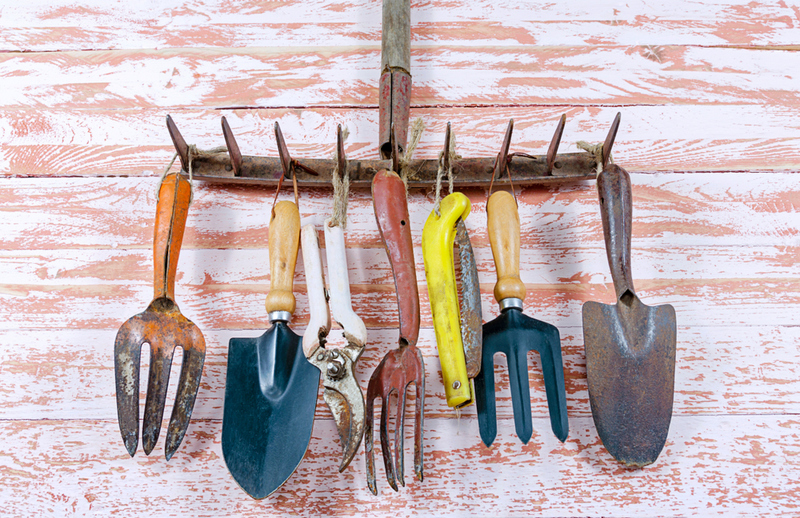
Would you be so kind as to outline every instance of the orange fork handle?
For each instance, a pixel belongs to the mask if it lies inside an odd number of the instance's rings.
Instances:
[[[172,173],[165,177],[159,189],[159,195],[155,223],[153,254],[154,262],[154,298],[166,297],[174,301],[174,291],[176,271],[184,233],[191,196],[191,184],[178,173]]]

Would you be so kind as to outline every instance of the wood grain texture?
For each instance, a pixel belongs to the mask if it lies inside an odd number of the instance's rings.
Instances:
[[[669,173],[632,175],[634,201],[633,248],[671,248],[683,246],[797,246],[800,235],[800,220],[795,216],[800,203],[799,173],[795,172],[765,173],[754,172],[722,173]],[[4,229],[0,237],[0,250],[97,249],[149,248],[152,243],[152,219],[154,214],[156,178],[113,179],[63,178],[55,179],[0,179],[0,215]],[[273,191],[264,188],[212,185],[195,182],[195,199],[189,210],[184,249],[267,248],[267,229]],[[602,232],[595,186],[591,181],[551,187],[531,187],[519,191],[522,249],[566,248],[602,244]],[[367,190],[356,190],[351,193],[346,238],[348,247],[373,248],[382,246]],[[300,190],[300,218],[316,219],[319,226],[332,209],[331,190]],[[475,208],[466,222],[475,246],[486,247],[485,189],[465,190]],[[414,245],[419,246],[424,223],[433,206],[433,193],[414,190],[408,199]]]
[[[766,414],[791,415],[800,412],[800,402],[792,396],[800,390],[800,354],[796,346],[800,336],[800,330],[791,326],[697,326],[679,328],[676,377],[675,415]],[[0,331],[5,348],[0,357],[0,374],[4,380],[0,405],[0,419],[115,419],[116,413],[112,348],[116,330],[65,329]],[[204,330],[207,352],[202,383],[193,416],[198,419],[222,419],[229,338],[258,336],[263,330]],[[561,327],[561,332],[569,417],[591,417],[587,393],[582,331],[579,327]],[[440,367],[432,327],[421,329],[419,347],[426,360],[426,416],[433,418],[454,418],[454,411],[445,405]],[[357,366],[357,377],[365,392],[369,376],[386,353],[397,345],[398,332],[396,328],[370,328],[370,341]],[[531,353],[528,360],[533,416],[547,418],[547,405],[538,355]],[[497,412],[500,420],[513,417],[505,358],[501,355],[496,360]],[[172,406],[179,369],[178,351],[167,399],[167,416]],[[320,399],[316,419],[332,419],[328,407]],[[340,330],[331,332],[331,346],[345,345]],[[476,408],[472,406],[462,409],[461,417],[476,417]],[[145,347],[141,369],[145,374],[149,364]],[[301,332],[304,325],[293,324]],[[141,384],[142,397],[147,388]]]
[[[0,512],[4,516],[355,516],[797,516],[800,494],[800,326],[800,217],[800,9],[791,3],[736,0],[549,2],[438,0],[412,2],[412,116],[427,124],[415,157],[436,158],[449,120],[463,156],[494,156],[509,118],[516,120],[511,152],[544,153],[561,113],[568,115],[561,152],[576,152],[575,141],[601,142],[617,111],[623,112],[614,160],[633,174],[633,275],[638,293],[646,304],[670,303],[677,309],[678,333],[674,415],[666,447],[656,464],[640,471],[622,468],[602,447],[590,415],[580,314],[583,301],[613,302],[594,182],[516,189],[521,225],[521,278],[527,289],[525,313],[560,327],[571,434],[563,445],[551,433],[538,356],[529,356],[534,435],[526,446],[515,435],[505,359],[496,360],[498,440],[490,450],[479,441],[475,407],[456,415],[446,406],[419,248],[422,227],[433,205],[432,189],[411,191],[408,199],[423,322],[419,343],[426,365],[425,482],[412,480],[398,494],[390,490],[379,466],[377,499],[366,488],[362,450],[343,474],[336,473],[341,453],[330,410],[319,400],[310,451],[292,478],[271,498],[256,503],[238,488],[225,467],[220,444],[228,343],[231,337],[257,336],[267,327],[264,300],[270,284],[267,231],[272,190],[195,183],[175,293],[183,313],[200,325],[209,344],[202,383],[186,440],[168,464],[159,443],[151,458],[126,456],[116,421],[112,345],[119,324],[145,307],[152,294],[151,246],[157,177],[173,154],[163,120],[171,113],[189,143],[205,149],[223,145],[218,117],[227,116],[243,154],[277,156],[272,124],[278,120],[294,158],[330,157],[338,123],[350,129],[345,152],[353,159],[376,157],[381,1],[375,0],[126,2],[29,0],[0,7],[0,374]],[[378,233],[368,190],[351,191],[346,241],[355,310],[369,325],[368,345],[356,368],[362,390],[381,357],[397,344],[397,313],[391,271]],[[486,321],[499,312],[491,293],[496,279],[486,228],[486,189],[469,189],[473,210],[466,222],[474,244]],[[300,218],[319,225],[332,208],[331,190],[300,190]],[[298,308],[292,327],[301,332],[309,319],[302,259],[295,277]],[[177,351],[167,401],[171,411],[182,352]],[[412,426],[406,426],[406,468],[410,468]],[[333,330],[332,343],[342,344],[341,330]]]
[[[380,40],[380,4],[363,0],[346,2],[327,1],[241,2],[234,5],[224,1],[208,2],[140,2],[110,7],[89,2],[75,2],[67,7],[39,1],[5,7],[0,23],[3,28],[0,48],[33,51],[185,47],[271,47],[291,45],[315,46],[364,44]],[[704,2],[702,6],[688,0],[672,2],[594,2],[590,11],[581,4],[533,2],[448,1],[414,2],[412,13],[412,43],[418,45],[453,42],[462,45],[501,45],[510,43],[547,46],[560,45],[644,44],[741,45],[795,45],[798,37],[798,12],[792,5],[734,1]]]
[[[371,496],[364,482],[364,458],[360,452],[344,474],[337,473],[339,450],[332,421],[317,421],[307,455],[292,478],[270,499],[254,502],[238,488],[225,469],[220,445],[221,421],[194,421],[172,462],[164,462],[159,444],[150,459],[140,453],[131,460],[119,441],[116,421],[73,421],[1,422],[3,436],[16,443],[28,445],[24,452],[10,450],[0,458],[0,469],[6,482],[0,490],[4,515],[18,516],[21,508],[38,515],[137,513],[146,508],[148,516],[254,516],[296,514],[304,516],[350,516],[354,514],[389,516],[500,514],[507,516],[603,515],[608,516],[650,515],[655,508],[660,515],[746,516],[755,502],[771,516],[791,516],[797,513],[798,420],[792,417],[762,416],[686,417],[677,417],[661,457],[653,466],[643,470],[622,469],[602,448],[590,418],[573,419],[570,437],[563,446],[550,433],[540,433],[549,423],[535,418],[532,441],[525,447],[509,433],[512,422],[502,421],[496,446],[488,450],[479,440],[476,419],[430,419],[426,420],[425,483],[410,479],[400,493],[393,493],[384,481],[379,482],[380,497]],[[406,457],[410,456],[411,436],[406,436]]]
[[[515,45],[469,48],[450,44],[412,48],[413,106],[468,105],[597,105],[610,106],[652,104],[772,104],[798,106],[800,53],[787,49],[666,46],[578,46],[548,47]],[[0,108],[153,108],[320,107],[375,106],[380,58],[379,45],[351,47],[184,48],[144,50],[0,53],[0,75],[5,91]]]

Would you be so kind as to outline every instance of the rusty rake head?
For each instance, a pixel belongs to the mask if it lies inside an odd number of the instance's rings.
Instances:
[[[369,487],[373,494],[377,495],[377,488],[374,461],[373,440],[374,399],[381,397],[381,419],[380,432],[381,446],[387,479],[393,490],[398,491],[397,481],[405,487],[403,474],[404,470],[403,437],[405,414],[406,391],[410,384],[414,382],[416,389],[414,460],[414,470],[418,480],[423,481],[423,417],[425,386],[424,364],[421,352],[415,346],[401,343],[400,347],[387,353],[370,378],[367,392],[365,446],[367,462],[367,479]],[[392,457],[388,426],[390,408],[390,399],[392,395],[396,396],[397,404],[396,409],[394,447],[394,463]]]

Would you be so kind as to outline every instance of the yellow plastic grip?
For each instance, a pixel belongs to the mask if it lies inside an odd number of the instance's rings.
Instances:
[[[298,209],[294,202],[287,201],[280,201],[275,205],[272,219],[269,226],[268,242],[270,265],[270,290],[265,303],[267,312],[282,311],[294,312],[296,303],[293,293],[293,281],[300,239],[300,218]]]
[[[452,193],[441,201],[441,216],[437,216],[435,211],[430,214],[423,229],[422,238],[422,248],[428,289],[439,356],[442,368],[446,399],[448,406],[458,408],[472,401],[471,387],[467,374],[465,357],[461,333],[458,294],[456,286],[453,249],[456,231],[456,223],[459,218],[465,219],[470,211],[470,200],[462,193]]]
[[[490,243],[497,272],[497,282],[494,288],[495,299],[499,302],[507,298],[525,299],[526,289],[520,278],[520,222],[516,202],[513,196],[507,191],[498,191],[491,195],[487,204],[488,231]]]

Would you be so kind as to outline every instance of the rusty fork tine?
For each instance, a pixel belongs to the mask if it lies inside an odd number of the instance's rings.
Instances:
[[[423,446],[422,442],[424,427],[423,423],[424,415],[425,385],[424,363],[422,361],[422,353],[416,348],[416,353],[419,367],[415,381],[416,394],[415,417],[414,465],[414,471],[419,481],[423,481]]]
[[[403,385],[398,391],[396,414],[395,442],[394,446],[395,454],[395,469],[397,480],[401,486],[405,486],[404,477],[404,430],[406,395],[407,385]]]
[[[390,485],[395,491],[399,491],[396,481],[396,474],[394,470],[394,463],[392,459],[391,448],[388,431],[389,405],[393,389],[384,395],[382,400],[380,433],[381,443],[381,447],[387,479]]]
[[[374,402],[376,395],[372,393],[372,383],[369,384],[366,405],[365,445],[366,467],[366,472],[368,486],[373,495],[377,495],[377,489],[375,468],[374,459]]]
[[[194,345],[202,341],[202,335],[196,327],[190,344],[181,344],[183,351],[183,357],[176,397],[167,432],[165,447],[166,461],[170,459],[177,450],[187,430],[199,387],[203,365],[205,349],[201,351]]]
[[[151,350],[150,365],[143,423],[142,439],[145,453],[149,455],[156,445],[159,435],[169,381],[172,357],[167,355],[165,349],[166,345],[157,340],[150,340]]]

